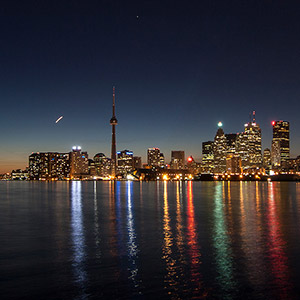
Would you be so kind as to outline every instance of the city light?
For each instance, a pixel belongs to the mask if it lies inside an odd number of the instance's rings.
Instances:
[[[223,125],[223,123],[222,122],[218,122],[218,127],[222,127]]]

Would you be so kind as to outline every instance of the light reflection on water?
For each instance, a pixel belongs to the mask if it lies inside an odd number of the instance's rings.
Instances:
[[[287,263],[287,257],[285,251],[286,244],[282,238],[282,235],[278,216],[275,195],[274,187],[274,183],[270,182],[268,185],[268,205],[267,220],[267,224],[269,231],[267,244],[268,246],[269,258],[271,266],[271,271],[274,278],[274,287],[279,294],[279,299],[288,299],[289,290],[291,288],[289,283],[290,281]]]
[[[131,279],[136,289],[139,285],[139,283],[137,279],[138,269],[137,260],[137,256],[138,250],[136,233],[135,228],[135,223],[133,214],[133,210],[132,205],[133,207],[132,198],[132,184],[134,184],[130,181],[127,181],[127,222],[128,238],[127,247],[129,267],[130,274],[129,278]]]
[[[87,277],[87,273],[85,269],[85,260],[86,256],[85,241],[83,221],[82,212],[82,190],[81,192],[82,185],[82,181],[73,181],[71,184],[71,215],[72,237],[73,259],[72,264],[74,272],[75,282],[81,293],[78,296],[79,299],[83,299],[87,298],[86,289]]]
[[[218,182],[91,182],[74,181],[67,183],[6,183],[2,187],[3,198],[0,202],[0,236],[5,238],[0,248],[1,272],[6,280],[2,294],[7,298],[22,299],[21,291],[28,295],[33,294],[42,299],[124,299],[141,298],[188,299],[192,298],[223,299],[297,299],[300,277],[300,246],[299,242],[300,183]],[[36,259],[43,265],[36,267]],[[53,290],[62,297],[54,297]],[[44,273],[45,277],[36,275]]]
[[[228,235],[225,218],[224,211],[223,195],[225,182],[220,183],[216,183],[215,189],[214,202],[214,209],[213,213],[214,217],[213,240],[213,244],[215,249],[215,259],[217,275],[216,277],[218,285],[219,285],[223,299],[232,299],[234,291],[236,286],[235,281],[233,275],[233,256]]]

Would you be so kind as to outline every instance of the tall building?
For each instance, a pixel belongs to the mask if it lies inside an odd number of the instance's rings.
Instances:
[[[225,134],[227,146],[227,152],[234,153],[236,152],[236,146],[237,134],[235,133],[231,133],[229,134]]]
[[[265,148],[267,149],[264,149],[263,154],[263,166],[266,170],[271,168],[272,164],[271,159],[271,152],[269,148]]]
[[[289,131],[289,122],[287,121],[272,121],[273,131],[273,141],[277,141],[279,142],[280,152],[280,159],[281,157],[280,166],[286,160],[290,158],[290,150]]]
[[[162,153],[160,153],[160,159],[159,157],[160,162],[160,166],[161,168],[165,168],[165,161],[164,154]]]
[[[110,125],[112,126],[112,136],[111,155],[111,173],[112,177],[115,177],[116,173],[116,131],[115,126],[118,124],[115,113],[115,87],[113,87],[113,100],[112,113],[112,117],[110,121]]]
[[[185,155],[184,151],[171,151],[171,169],[184,169],[185,165]]]
[[[261,135],[261,131],[260,127],[256,122],[255,115],[255,111],[253,111],[252,120],[245,124],[244,131],[243,133],[238,134],[236,145],[237,152],[240,156],[242,161],[242,167],[245,169],[255,167],[260,167],[262,163],[262,156]]]
[[[224,132],[222,128],[222,124],[220,121],[218,124],[218,129],[214,139],[214,172],[217,173],[224,173],[226,170],[226,163],[227,145],[227,141]]]
[[[133,159],[133,168],[136,169],[141,169],[142,167],[142,162],[141,157],[137,156],[134,156]]]
[[[122,151],[118,151],[117,154],[117,168],[118,172],[122,175],[125,175],[129,173],[133,170],[133,152],[128,150],[124,150]]]
[[[33,153],[29,156],[29,167],[28,172],[30,180],[45,180],[56,179],[60,180],[69,178],[70,172],[70,162],[68,153],[46,152],[39,152]]]
[[[228,153],[226,159],[226,172],[230,174],[237,174],[241,173],[242,168],[241,167],[241,159],[239,155],[235,153]]]
[[[279,168],[281,164],[281,156],[280,141],[278,140],[274,140],[274,138],[272,142],[271,153],[271,157],[272,167]]]
[[[72,148],[72,152],[70,152],[70,178],[73,179],[80,179],[83,175],[87,175],[89,170],[88,167],[88,156],[87,152],[81,152],[81,147],[79,146],[75,146]]]
[[[159,167],[160,165],[160,149],[158,148],[148,148],[147,153],[147,160],[148,166],[155,167]]]
[[[111,176],[111,160],[110,158],[105,156],[105,154],[101,153],[97,153],[94,157],[94,162],[97,176],[102,177],[109,177],[110,174]]]
[[[198,166],[193,157],[194,156],[189,156],[187,159],[187,168],[189,172],[189,173],[194,174],[200,173],[199,172]]]
[[[212,141],[202,142],[202,164],[201,168],[203,173],[213,173],[214,167],[214,142]]]

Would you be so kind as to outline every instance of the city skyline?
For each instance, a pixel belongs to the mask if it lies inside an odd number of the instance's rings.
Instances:
[[[119,1],[91,2],[87,5],[79,2],[54,4],[29,2],[18,4],[4,4],[0,12],[1,32],[3,36],[0,86],[2,107],[1,124],[0,173],[9,172],[13,169],[27,167],[29,153],[40,151],[54,151],[63,152],[78,144],[92,155],[102,152],[109,157],[111,132],[107,119],[111,114],[111,88],[116,85],[119,124],[118,129],[117,150],[130,149],[145,162],[148,148],[159,147],[169,162],[171,150],[184,150],[187,156],[192,155],[196,161],[200,160],[203,142],[213,139],[219,121],[223,122],[224,133],[241,132],[250,112],[255,109],[262,133],[262,148],[271,148],[273,120],[286,120],[290,122],[291,158],[300,154],[300,137],[297,133],[300,123],[297,112],[300,108],[298,99],[300,95],[299,86],[300,70],[298,60],[300,45],[298,37],[300,26],[298,13],[300,5],[293,3],[254,1],[249,3],[213,1],[208,3],[191,1],[183,6],[181,1],[153,3],[133,1],[125,4]],[[65,117],[58,122],[54,122],[61,116]]]

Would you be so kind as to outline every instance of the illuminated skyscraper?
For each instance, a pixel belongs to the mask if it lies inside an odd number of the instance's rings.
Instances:
[[[280,167],[281,163],[281,156],[280,145],[280,141],[278,140],[274,140],[274,138],[272,142],[271,153],[271,158],[272,166],[276,168],[276,167]]]
[[[214,173],[224,173],[226,170],[226,163],[227,145],[227,141],[224,132],[222,128],[222,123],[220,122],[219,121],[218,126],[219,127],[215,136],[214,143]]]
[[[112,117],[110,121],[110,125],[112,125],[112,136],[111,155],[111,174],[114,178],[116,174],[116,135],[115,126],[118,124],[115,113],[115,87],[113,87],[113,100],[112,113]]]
[[[240,156],[242,161],[242,168],[260,167],[262,163],[262,156],[261,149],[262,151],[261,140],[261,131],[260,126],[256,123],[255,116],[255,111],[253,111],[253,116],[251,121],[245,124],[244,132],[239,134],[238,135],[236,144],[237,152]]]
[[[206,173],[213,173],[214,165],[214,142],[212,141],[202,142],[202,161],[201,168],[202,172]]]
[[[122,151],[118,151],[117,154],[117,168],[119,173],[123,175],[125,175],[129,173],[133,170],[133,152],[128,150],[124,150]]]
[[[171,151],[171,168],[174,169],[184,169],[185,159],[185,155],[184,151]]]
[[[159,167],[160,165],[160,149],[158,148],[148,148],[147,153],[147,162],[148,166],[155,167]]]
[[[273,130],[273,142],[277,141],[279,142],[280,152],[281,161],[280,162],[280,166],[286,160],[290,158],[290,152],[289,133],[289,122],[285,121],[274,121],[272,122]]]
[[[266,170],[271,168],[272,163],[271,162],[271,152],[269,148],[265,148],[267,149],[264,149],[263,154],[263,166]]]
[[[96,174],[101,177],[108,177],[111,173],[111,159],[107,157],[102,153],[99,153],[94,156],[94,161],[96,170]]]
[[[88,156],[87,152],[81,152],[81,147],[79,146],[75,146],[72,148],[72,152],[69,153],[70,157],[70,178],[73,179],[80,179],[83,175],[87,175],[88,173]]]
[[[165,168],[165,161],[164,154],[162,153],[160,153],[160,166],[161,168]]]

